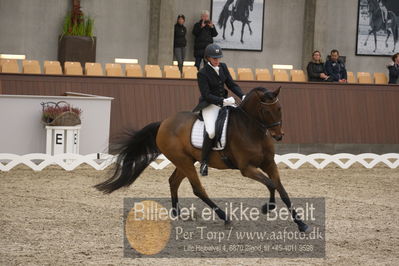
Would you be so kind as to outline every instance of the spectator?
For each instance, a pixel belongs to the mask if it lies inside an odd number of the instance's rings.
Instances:
[[[213,37],[217,36],[218,34],[214,25],[209,19],[209,12],[205,10],[201,12],[201,20],[195,24],[192,32],[195,36],[194,50],[195,64],[198,70],[200,69],[201,61],[204,60],[204,52],[206,47],[213,42]],[[206,64],[205,60],[204,65]]]
[[[178,15],[174,30],[174,56],[178,63],[178,66],[181,73],[183,69],[183,63],[185,58],[186,46],[187,43],[186,38],[186,28],[184,25],[185,20],[185,16],[181,14],[179,15]]]
[[[312,53],[312,61],[309,62],[307,66],[308,80],[313,82],[317,82],[328,81],[328,77],[325,73],[325,68],[321,58],[321,53],[317,50]]]
[[[392,60],[393,62],[387,66],[389,71],[389,84],[399,84],[399,53],[397,53],[392,56]]]
[[[331,51],[330,55],[330,59],[326,61],[325,65],[325,69],[326,73],[329,77],[329,81],[339,82],[343,83],[347,82],[347,72],[345,66],[345,65],[342,60],[339,60],[339,52],[335,49]]]

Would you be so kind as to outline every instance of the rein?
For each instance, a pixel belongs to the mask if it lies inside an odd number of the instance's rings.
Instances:
[[[264,123],[258,120],[250,115],[240,106],[239,105],[236,109],[240,110],[243,113],[249,118],[254,121],[256,122],[257,126],[258,126],[263,130],[265,131],[270,128],[281,125],[281,121],[276,122],[268,124],[264,124]],[[270,103],[265,103],[261,102],[261,104],[268,105],[272,105],[278,102],[278,98],[276,98],[276,100],[274,102]]]

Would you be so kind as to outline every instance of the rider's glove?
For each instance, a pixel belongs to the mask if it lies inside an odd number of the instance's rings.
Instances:
[[[230,97],[223,100],[223,106],[234,106],[235,104],[235,99],[232,97]]]

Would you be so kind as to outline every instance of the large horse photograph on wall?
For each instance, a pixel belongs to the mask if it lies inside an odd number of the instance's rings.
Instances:
[[[398,28],[399,24],[399,0],[359,0],[358,7],[357,41],[356,50],[356,55],[364,55],[389,56],[399,52],[398,42],[399,36]]]
[[[214,24],[218,31],[218,35],[214,38],[214,42],[222,47],[223,49],[234,50],[262,51],[263,45],[263,33],[264,11],[264,0],[212,0],[211,5],[211,17]]]

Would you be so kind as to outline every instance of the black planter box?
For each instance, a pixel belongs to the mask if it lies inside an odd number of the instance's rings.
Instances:
[[[84,68],[85,62],[96,62],[96,37],[76,36],[60,36],[58,44],[58,60],[64,68],[64,61],[71,61],[80,62]]]

